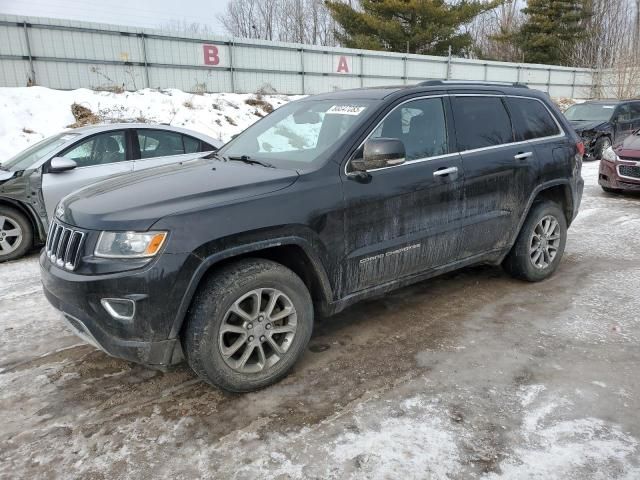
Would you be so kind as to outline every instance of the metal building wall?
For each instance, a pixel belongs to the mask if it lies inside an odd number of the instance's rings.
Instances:
[[[542,65],[520,64],[314,46],[212,36],[205,39],[189,34],[180,35],[129,27],[31,17],[0,16],[0,87],[25,86],[30,81],[43,86],[59,89],[123,87],[128,90],[144,88],[174,88],[194,92],[254,92],[260,89],[288,94],[312,94],[340,89],[393,84],[409,84],[428,79],[483,80],[518,82],[546,91],[553,97],[587,98],[591,96],[595,76],[591,70]]]

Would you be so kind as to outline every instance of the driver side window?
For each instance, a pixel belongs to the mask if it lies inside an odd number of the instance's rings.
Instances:
[[[125,131],[110,132],[93,136],[69,148],[60,155],[64,157],[75,161],[79,167],[83,167],[107,164],[118,162],[126,160],[125,139]]]
[[[404,143],[407,161],[448,154],[448,142],[443,102],[441,98],[429,98],[412,101],[401,105],[394,109],[374,131],[369,138],[395,138],[400,140]]]

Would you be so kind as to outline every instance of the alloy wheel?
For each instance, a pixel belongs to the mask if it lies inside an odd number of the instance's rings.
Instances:
[[[279,290],[272,288],[260,288],[251,291],[241,296],[226,312],[219,331],[219,349],[226,364],[235,371],[242,373],[255,373],[260,372],[271,367],[281,360],[291,346],[297,327],[297,316],[295,308],[288,296]]]
[[[13,252],[20,247],[23,239],[23,232],[21,227],[13,218],[6,216],[0,216],[0,255],[7,255]]]
[[[534,230],[530,240],[530,247],[529,251],[532,264],[537,268],[544,269],[548,267],[556,257],[561,240],[561,231],[559,222],[553,215],[546,215],[539,221]]]

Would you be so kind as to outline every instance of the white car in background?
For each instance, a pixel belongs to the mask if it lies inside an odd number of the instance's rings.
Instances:
[[[110,177],[153,167],[187,160],[206,152],[215,151],[222,145],[220,141],[202,134],[182,128],[162,125],[125,123],[89,126],[63,132],[43,140],[7,160],[0,159],[0,262],[21,257],[35,245],[44,242],[49,221],[53,216],[56,205],[66,195],[82,187]]]

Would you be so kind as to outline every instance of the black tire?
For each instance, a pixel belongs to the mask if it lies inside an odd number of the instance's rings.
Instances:
[[[618,194],[622,193],[622,190],[603,186],[601,186],[604,192],[611,194]]]
[[[606,136],[601,136],[596,142],[594,147],[594,151],[593,160],[602,160],[604,150],[612,145],[610,138]]]
[[[504,261],[503,266],[507,272],[516,278],[532,282],[544,280],[553,274],[559,265],[565,248],[567,235],[567,223],[564,213],[556,203],[549,201],[534,204],[525,221],[514,245]],[[556,246],[556,253],[553,259],[544,267],[535,266],[531,251],[534,233],[538,224],[546,217],[552,217],[557,221],[559,230],[559,242]]]
[[[0,240],[2,243],[0,246],[0,263],[3,262],[17,259],[25,255],[33,246],[33,229],[31,223],[25,215],[18,210],[12,207],[0,206]],[[17,227],[21,232],[20,237],[6,236],[7,231],[15,231]]]
[[[232,392],[246,392],[256,390],[275,383],[284,377],[303,354],[310,339],[313,328],[314,314],[311,296],[303,281],[293,272],[279,263],[262,259],[243,259],[225,267],[206,279],[197,292],[188,313],[186,326],[182,336],[182,346],[188,363],[197,375],[210,384]],[[288,344],[288,348],[272,366],[266,366],[261,372],[247,373],[234,370],[223,357],[219,343],[222,326],[227,313],[234,303],[248,293],[260,288],[269,289],[276,289],[288,297],[295,310],[297,321],[295,334]],[[242,348],[248,349],[249,342],[241,341]],[[261,345],[263,349],[271,348],[267,343]],[[264,328],[267,324],[262,324],[259,328]]]

